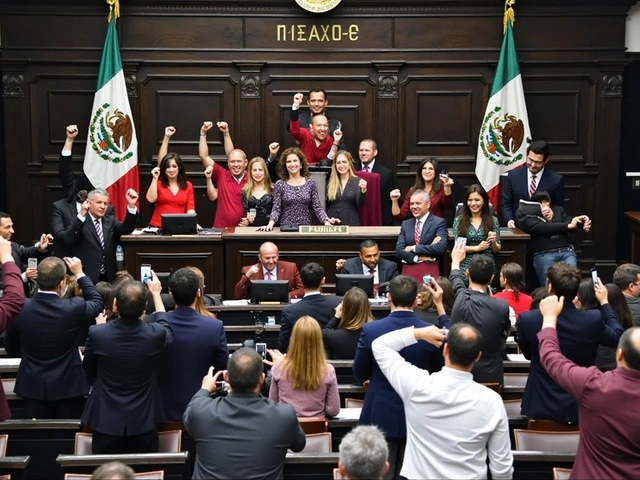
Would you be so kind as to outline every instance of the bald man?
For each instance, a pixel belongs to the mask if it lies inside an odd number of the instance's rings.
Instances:
[[[288,280],[289,284],[289,299],[300,298],[304,297],[304,289],[299,272],[295,263],[284,261],[279,261],[279,253],[278,248],[273,242],[265,242],[260,246],[258,255],[259,263],[252,265],[246,266],[241,269],[241,276],[235,287],[235,295],[236,299],[251,298],[251,288],[250,280]]]

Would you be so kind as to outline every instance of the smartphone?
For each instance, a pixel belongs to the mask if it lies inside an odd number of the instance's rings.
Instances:
[[[266,357],[266,353],[267,347],[266,343],[256,343],[255,345],[256,351],[260,356],[263,359],[267,358]]]
[[[448,168],[446,167],[442,167],[440,170],[440,175],[443,176],[447,176],[449,175]]]
[[[432,276],[430,275],[424,275],[422,279],[423,279],[423,283],[426,284],[430,285],[432,281]]]
[[[226,388],[226,383],[223,381],[216,381],[216,390],[225,390]]]
[[[454,247],[455,248],[457,249],[464,248],[466,247],[467,239],[466,237],[458,237],[455,242]]]
[[[28,258],[28,268],[33,269],[37,269],[38,263],[38,259],[36,258]]]
[[[598,278],[597,269],[595,268],[591,268],[591,276],[593,283],[595,287],[599,288]]]
[[[149,264],[141,264],[140,271],[140,278],[142,283],[145,284],[151,277],[151,265]]]

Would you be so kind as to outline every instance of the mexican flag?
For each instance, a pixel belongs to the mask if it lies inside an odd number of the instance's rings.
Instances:
[[[512,20],[507,19],[499,60],[489,100],[480,131],[475,173],[484,189],[488,192],[489,198],[497,212],[500,204],[500,175],[523,164],[526,160],[527,139],[531,137],[526,105],[513,36]]]
[[[123,220],[127,212],[126,192],[130,188],[139,191],[137,140],[122,67],[116,28],[116,15],[110,15],[102,56],[88,133],[88,137],[83,168],[85,174],[94,187],[107,190],[119,220]]]

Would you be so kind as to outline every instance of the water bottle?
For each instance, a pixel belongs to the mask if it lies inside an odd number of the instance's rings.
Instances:
[[[124,253],[123,249],[121,245],[117,245],[116,252],[116,258],[117,270],[119,271],[124,269]]]

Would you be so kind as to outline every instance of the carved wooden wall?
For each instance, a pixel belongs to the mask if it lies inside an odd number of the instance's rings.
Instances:
[[[437,156],[460,185],[473,184],[478,132],[493,77],[502,37],[502,2],[494,0],[385,1],[345,0],[329,14],[311,15],[302,10],[292,1],[164,1],[127,0],[120,3],[122,16],[118,23],[121,52],[138,136],[142,193],[146,188],[165,124],[177,126],[171,147],[187,160],[189,175],[197,190],[197,209],[204,225],[213,217],[214,205],[206,200],[197,152],[198,130],[203,120],[227,120],[234,140],[249,156],[266,155],[268,142],[277,141],[286,146],[293,143],[285,128],[292,95],[319,85],[329,92],[330,114],[341,119],[350,150],[357,155],[358,140],[371,137],[378,141],[380,161],[396,172],[397,183],[404,191],[411,185],[417,164],[426,156]],[[586,267],[595,263],[606,272],[616,263],[617,194],[619,164],[622,75],[627,61],[624,54],[625,14],[634,0],[520,0],[516,5],[515,35],[533,136],[552,143],[551,168],[564,174],[569,213],[587,213],[595,219],[593,231],[576,239]],[[86,134],[106,25],[106,3],[84,0],[42,3],[31,0],[5,0],[0,7],[2,38],[0,64],[3,87],[4,157],[6,161],[8,210],[18,218],[16,239],[25,242],[49,227],[50,203],[61,197],[57,177],[57,157],[64,141],[64,125],[78,123],[81,131],[74,153],[78,173],[81,169]],[[224,160],[221,137],[209,134],[211,155]],[[149,219],[151,209],[143,204],[143,223]]]

